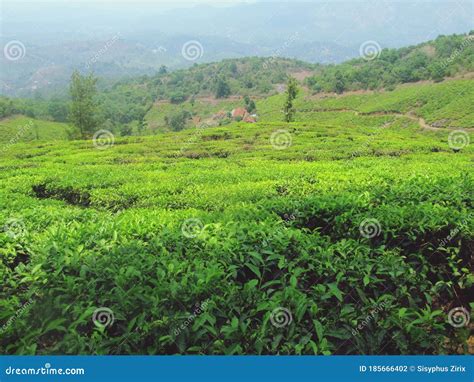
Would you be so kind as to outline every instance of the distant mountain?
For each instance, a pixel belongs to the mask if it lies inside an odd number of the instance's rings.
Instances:
[[[462,33],[472,28],[472,2],[468,0],[417,2],[383,1],[315,1],[278,3],[262,1],[222,6],[131,2],[115,4],[113,10],[101,3],[88,3],[87,7],[73,1],[65,3],[53,0],[37,3],[6,0],[2,2],[2,26],[0,44],[4,52],[15,43],[19,56],[13,60],[5,54],[0,56],[0,94],[15,96],[48,95],[65,88],[72,70],[93,71],[100,77],[111,80],[156,73],[163,64],[170,69],[189,67],[196,63],[215,62],[223,59],[253,56],[290,57],[314,63],[339,63],[359,56],[360,47],[368,41],[374,41],[383,48],[394,48],[415,44],[434,38],[440,34]],[[197,56],[187,56],[183,53],[190,44]]]
[[[474,73],[474,30],[468,34],[444,36],[413,46],[396,49],[384,49],[370,42],[361,52],[362,57],[339,64],[321,65],[277,56],[225,59],[217,62],[194,64],[190,67],[171,71],[163,66],[149,75],[138,75],[111,81],[99,77],[99,95],[102,113],[99,120],[108,121],[114,126],[122,126],[142,119],[154,104],[172,104],[178,108],[198,101],[203,104],[214,104],[226,99],[230,102],[238,101],[245,95],[254,99],[263,98],[284,91],[288,76],[293,76],[312,93],[322,92],[341,93],[352,90],[381,89],[391,90],[398,84],[427,80],[438,82],[445,78]],[[66,81],[62,87],[62,95],[50,101],[42,98],[24,99],[0,98],[0,118],[18,114],[63,122],[67,120],[67,89],[68,73],[56,65],[50,65],[29,78],[37,84],[51,76],[48,70],[54,71]],[[128,71],[127,65],[133,65],[133,62],[108,66],[96,60],[96,56],[83,53],[85,65],[93,65],[97,74],[115,69],[118,77],[121,70]],[[119,39],[106,46],[110,55],[120,57],[124,49]],[[181,56],[197,57],[202,53],[199,46],[193,43]],[[159,49],[150,54],[162,54]],[[139,51],[141,47],[128,47]]]
[[[30,96],[35,93],[46,95],[65,87],[73,70],[78,69],[83,72],[93,71],[99,77],[113,79],[156,74],[162,65],[172,69],[186,68],[196,63],[220,61],[224,59],[254,56],[275,56],[302,57],[305,61],[327,63],[340,61],[341,59],[353,57],[352,51],[336,44],[310,43],[295,43],[287,48],[275,49],[267,46],[257,46],[230,40],[224,37],[207,36],[193,41],[191,36],[161,37],[153,44],[149,42],[143,43],[123,39],[118,34],[102,41],[84,41],[66,42],[55,45],[32,45],[24,48],[25,54],[21,59],[13,61],[4,56],[0,56],[0,63],[2,70],[0,74],[0,94],[12,96]],[[198,55],[193,57],[194,52]]]

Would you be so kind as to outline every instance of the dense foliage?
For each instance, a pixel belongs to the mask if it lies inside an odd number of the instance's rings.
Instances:
[[[21,114],[33,118],[37,118],[45,120],[52,120],[58,122],[67,122],[69,110],[67,101],[63,99],[54,98],[50,100],[30,99],[23,99],[9,98],[0,96],[0,119],[12,116],[17,114]]]
[[[97,89],[97,78],[90,74],[86,76],[81,75],[79,72],[75,71],[71,77],[70,92],[71,98],[70,115],[70,121],[79,132],[81,138],[91,137],[97,129],[98,124],[97,115],[98,108],[96,99]]]
[[[394,104],[405,110],[418,106],[427,120],[434,119],[437,103],[457,105],[459,89],[472,98],[472,81],[453,81],[374,96],[310,99],[302,96],[295,101],[295,123],[282,123],[280,95],[257,104],[257,109],[270,111],[258,124],[234,123],[225,127],[193,129],[147,137],[115,138],[115,144],[99,149],[91,141],[33,142],[8,146],[0,159],[0,276],[3,284],[0,293],[0,354],[418,354],[465,353],[469,327],[453,328],[446,316],[454,307],[468,307],[474,279],[471,274],[474,239],[472,143],[455,152],[449,144],[449,129],[425,130],[410,116],[379,113],[367,114],[350,110],[372,110]],[[95,324],[92,319],[98,308],[111,309],[115,320],[107,326]],[[453,124],[464,127],[473,121],[472,108],[469,114],[450,117]],[[376,235],[366,235],[360,226],[369,219],[378,223]],[[275,312],[284,309],[292,315],[285,325],[275,325]],[[427,102],[417,106],[418,93]]]
[[[118,134],[124,130],[133,134],[143,134],[140,123],[152,115],[157,111],[152,110],[159,101],[159,108],[166,102],[183,107],[176,108],[167,116],[178,115],[193,108],[193,115],[206,114],[211,107],[205,104],[216,98],[222,100],[247,96],[262,98],[281,92],[289,76],[299,76],[312,93],[325,92],[342,93],[349,90],[384,88],[391,91],[398,84],[423,80],[440,80],[474,70],[474,34],[464,35],[440,36],[435,40],[412,47],[397,49],[384,49],[372,60],[356,59],[342,64],[325,66],[309,64],[300,61],[278,57],[230,59],[221,62],[196,65],[190,68],[170,72],[163,66],[155,76],[145,76],[120,81],[112,85],[103,80],[99,81],[98,106],[95,118],[99,125]],[[71,115],[71,101],[66,95],[50,99],[11,99],[0,96],[0,118],[21,114],[33,118],[58,122],[69,122]],[[151,125],[157,125],[161,128],[166,128],[164,117],[160,117],[160,121],[151,121]],[[244,104],[254,112],[253,105]],[[236,105],[244,106],[241,102]]]
[[[348,90],[392,88],[397,84],[427,80],[439,81],[446,77],[453,76],[457,74],[474,70],[474,31],[467,35],[441,36],[432,41],[415,46],[398,49],[384,49],[371,57],[355,59],[342,64],[325,66],[317,70],[316,74],[306,80],[307,85],[315,92],[332,92],[341,93]]]

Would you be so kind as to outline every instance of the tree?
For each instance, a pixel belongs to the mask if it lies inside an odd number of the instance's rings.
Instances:
[[[146,130],[147,126],[143,115],[138,121],[137,130],[140,135]]]
[[[177,92],[172,93],[170,97],[170,102],[174,104],[179,104],[184,102],[185,100],[186,102],[187,97],[185,94],[179,91],[175,91]]]
[[[129,125],[123,125],[120,130],[121,137],[122,136],[131,136],[133,132],[133,130],[131,126]]]
[[[338,94],[340,94],[344,92],[345,88],[345,83],[344,78],[341,72],[339,71],[338,70],[335,74],[334,79],[334,91]]]
[[[54,121],[62,122],[66,122],[67,121],[68,113],[68,107],[66,102],[65,101],[57,100],[53,100],[49,103],[48,107],[48,111],[49,115],[53,118]]]
[[[97,116],[98,106],[95,98],[97,91],[96,87],[97,79],[91,74],[85,76],[81,75],[78,71],[74,71],[71,77],[70,89],[70,93],[72,100],[70,111],[70,119],[72,123],[79,131],[83,139],[88,137],[96,130],[97,124]]]
[[[432,78],[435,82],[439,82],[443,80],[446,75],[446,73],[445,66],[440,63],[436,62],[429,66],[429,70]]]
[[[39,140],[39,131],[37,123],[33,123],[33,127],[35,134],[35,139],[38,140]]]
[[[215,94],[216,98],[226,98],[231,94],[231,90],[229,84],[222,78],[220,78],[217,83],[216,92]]]
[[[296,79],[290,76],[287,82],[286,97],[284,107],[285,121],[288,122],[292,122],[294,119],[295,112],[296,112],[293,105],[293,102],[296,97],[298,93],[298,85]]]
[[[256,106],[254,101],[250,99],[251,98],[247,95],[245,95],[244,98],[245,105],[247,112],[251,114],[256,111]]]
[[[238,68],[235,62],[232,62],[229,67],[231,74],[235,76],[237,73],[238,75]]]
[[[178,131],[183,130],[186,125],[186,121],[190,118],[190,114],[188,111],[182,110],[178,112],[165,117],[165,123],[174,131]]]

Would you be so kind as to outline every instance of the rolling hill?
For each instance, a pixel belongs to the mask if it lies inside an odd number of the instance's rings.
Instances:
[[[381,101],[390,98],[388,93],[404,83],[439,82],[445,79],[461,78],[472,79],[474,52],[472,34],[441,36],[434,40],[407,48],[375,50],[375,57],[369,56],[336,65],[311,64],[296,60],[283,58],[276,56],[229,59],[214,63],[195,64],[192,68],[170,71],[163,66],[156,75],[124,79],[112,84],[104,79],[100,79],[98,101],[101,106],[98,117],[101,127],[118,134],[154,133],[169,129],[164,118],[171,118],[178,113],[187,113],[187,126],[194,126],[206,120],[206,125],[223,124],[212,119],[217,112],[228,112],[237,106],[244,106],[242,97],[248,96],[261,105],[259,114],[266,114],[265,105],[273,101],[267,99],[284,91],[287,78],[292,75],[299,81],[306,98],[315,95],[332,98],[334,94],[358,91],[378,90],[377,94],[382,94]],[[18,114],[23,114],[33,118],[63,122],[67,121],[68,99],[64,94],[51,99],[23,99],[0,97],[0,117],[6,117]],[[433,117],[432,122],[446,123],[440,114]],[[460,98],[458,108],[461,113],[468,107]],[[148,127],[138,132],[138,124],[147,122]],[[413,99],[416,95],[407,90],[407,97]],[[400,93],[395,92],[393,98],[396,103]],[[451,103],[448,108],[455,107]]]
[[[474,233],[472,160],[474,152],[468,132],[458,127],[472,125],[472,109],[456,118],[458,108],[456,90],[472,95],[472,81],[449,81],[441,84],[405,87],[393,92],[312,100],[301,97],[300,106],[320,107],[318,111],[298,112],[296,123],[281,123],[278,112],[250,125],[238,121],[222,127],[194,128],[151,136],[115,138],[105,133],[98,140],[27,142],[10,145],[0,158],[0,255],[0,272],[3,282],[0,294],[0,321],[7,321],[24,303],[29,305],[1,332],[0,354],[253,354],[468,354],[469,326],[454,330],[445,316],[469,304]],[[442,117],[457,129],[422,129],[415,119],[369,112],[379,110],[411,111],[413,107],[428,120]],[[106,326],[96,325],[93,316],[105,310],[114,317]],[[279,103],[277,95],[256,107],[271,110]],[[285,321],[275,321],[275,315],[284,312]],[[365,323],[373,314],[377,321]]]
[[[443,128],[474,128],[472,117],[474,110],[474,80],[468,79],[447,80],[441,83],[404,84],[391,91],[368,91],[338,95],[313,95],[310,91],[302,89],[295,102],[296,113],[295,120],[301,122],[324,120],[330,123],[331,119],[343,119],[352,125],[361,124],[364,118],[377,116],[388,125],[396,120],[417,120],[422,118],[428,128],[438,129]],[[111,114],[116,112],[115,116],[132,125],[132,134],[148,135],[171,131],[166,121],[166,117],[185,111],[189,115],[184,128],[209,127],[235,123],[227,116],[233,109],[245,107],[243,97],[233,96],[224,99],[215,99],[211,97],[196,97],[193,101],[176,104],[165,100],[152,102],[145,108],[134,109],[137,115],[144,115],[146,129],[139,134],[135,122],[128,117],[124,110],[129,110],[133,104],[127,103],[127,97],[115,102],[108,110]],[[36,140],[36,131],[40,140],[54,140],[69,139],[72,128],[69,124],[16,115],[0,120],[0,142]],[[285,94],[276,94],[265,98],[254,97],[256,104],[258,120],[262,122],[277,122],[283,119],[282,108]],[[119,137],[120,130],[111,130]],[[29,128],[29,121],[34,121],[34,125]],[[135,97],[141,97],[138,92]],[[123,103],[124,109],[119,108]]]
[[[0,94],[14,96],[50,95],[65,88],[73,69],[92,70],[99,76],[110,81],[126,76],[153,75],[163,64],[174,70],[191,66],[195,63],[213,62],[228,58],[283,56],[315,63],[338,63],[358,56],[361,43],[375,39],[380,46],[394,48],[416,44],[432,37],[432,31],[442,34],[461,33],[472,27],[472,5],[469,0],[445,1],[408,3],[396,1],[393,5],[364,0],[353,3],[336,1],[329,4],[325,1],[295,2],[289,3],[253,2],[226,7],[196,4],[171,11],[163,2],[147,4],[148,12],[143,12],[143,7],[134,7],[122,2],[110,10],[105,11],[100,3],[82,7],[70,2],[46,9],[40,4],[5,0],[2,4],[3,21],[0,42],[3,51],[11,41],[18,41],[21,54],[18,60],[9,60],[0,54]],[[202,48],[200,54],[190,60],[183,57],[182,48],[188,41],[198,41]],[[404,23],[403,32],[393,26]],[[81,19],[87,21],[86,27]]]

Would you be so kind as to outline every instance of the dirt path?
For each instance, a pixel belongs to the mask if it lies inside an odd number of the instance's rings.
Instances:
[[[371,116],[393,116],[399,118],[404,117],[417,122],[420,128],[424,130],[437,131],[449,130],[460,129],[468,131],[474,131],[474,128],[452,127],[436,127],[431,125],[426,122],[424,118],[419,117],[412,112],[405,113],[401,113],[396,111],[384,111],[364,112],[360,112],[356,110],[347,108],[331,109],[307,109],[297,110],[297,112],[352,112],[356,115]]]

